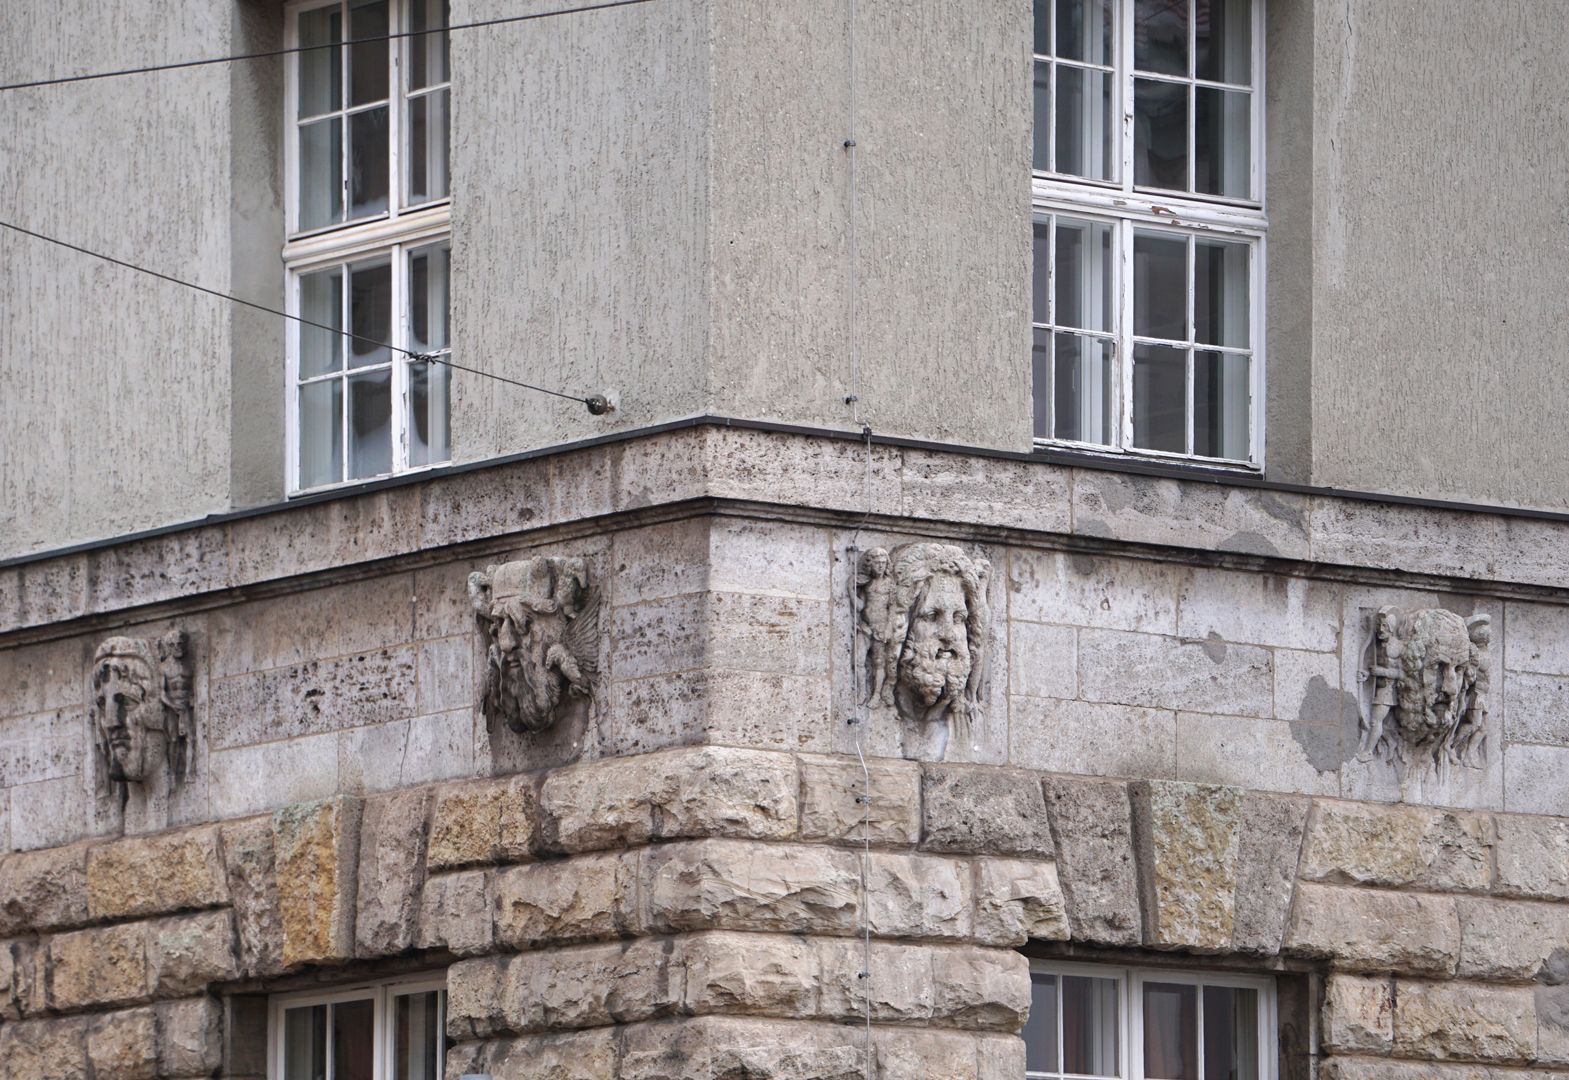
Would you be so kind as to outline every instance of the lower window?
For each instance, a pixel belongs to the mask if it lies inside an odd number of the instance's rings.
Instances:
[[[440,1080],[444,1072],[446,995],[442,980],[424,980],[369,984],[328,993],[316,992],[276,996],[271,1003],[271,1034],[269,1044],[269,1080]]]
[[[1276,1056],[1274,983],[1270,978],[1132,968],[1032,962],[1032,1006],[1024,1034],[1027,1078],[1104,1077],[1126,1080],[1274,1080]]]

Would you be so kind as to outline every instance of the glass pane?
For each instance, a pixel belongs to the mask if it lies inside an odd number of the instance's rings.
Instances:
[[[1113,135],[1115,120],[1112,103],[1112,78],[1110,74],[1082,68],[1059,65],[1057,69],[1056,100],[1056,171],[1097,180],[1113,179],[1115,154]]]
[[[374,1080],[374,1030],[373,1017],[374,1005],[371,999],[338,1003],[332,1006],[333,1046],[333,1080]]]
[[[1063,1022],[1062,1033],[1063,1071],[1081,1075],[1118,1076],[1119,1052],[1118,981],[1111,979],[1064,975],[1061,980]]]
[[[300,318],[341,331],[343,306],[342,271],[341,267],[333,267],[326,270],[305,274],[300,277]],[[301,323],[299,330],[299,377],[303,379],[342,369],[343,362],[342,334]]]
[[[1057,1035],[1057,981],[1055,975],[1031,972],[1032,990],[1030,1012],[1021,1034],[1026,1046],[1026,1070],[1030,1072],[1058,1072]]]
[[[1134,62],[1136,70],[1179,75],[1188,75],[1188,0],[1135,0],[1134,25]]]
[[[332,6],[301,12],[298,18],[299,46],[305,50],[298,54],[298,118],[319,115],[341,108],[342,81],[341,76],[342,50],[337,47],[312,48],[312,46],[336,46],[341,40],[341,13],[337,3]]]
[[[448,133],[449,129],[449,90],[442,89],[408,100],[409,137],[408,198],[410,205],[447,197],[449,191]]]
[[[440,1080],[439,1061],[439,1039],[440,1023],[438,991],[395,997],[393,1071],[395,1080]]]
[[[1032,165],[1033,170],[1043,172],[1050,170],[1049,146],[1051,127],[1051,96],[1050,92],[1051,64],[1037,60],[1034,65],[1034,135]]]
[[[326,1072],[326,1005],[287,1009],[284,1014],[283,1080],[324,1080]]]
[[[1195,264],[1194,305],[1195,340],[1199,343],[1249,349],[1249,247],[1245,244],[1196,237],[1194,254]]]
[[[1133,442],[1137,448],[1180,453],[1186,452],[1186,350],[1161,346],[1137,345],[1134,350],[1133,391]]]
[[[1250,113],[1251,93],[1196,87],[1195,92],[1195,143],[1194,148],[1195,188],[1198,192],[1246,199],[1250,194]]]
[[[1032,388],[1034,427],[1034,438],[1045,439],[1051,437],[1050,423],[1052,414],[1051,394],[1052,390],[1052,332],[1036,327],[1033,331],[1032,356]]]
[[[1034,39],[1033,52],[1039,55],[1050,55],[1052,51],[1050,36],[1051,32],[1052,6],[1053,0],[1034,0]]]
[[[349,377],[349,479],[357,479],[391,472],[391,369],[382,369]]]
[[[390,337],[391,315],[391,263],[383,262],[358,266],[351,268],[351,287],[350,326],[351,331],[349,367],[354,368],[389,362],[391,353],[386,344]]]
[[[449,77],[449,48],[448,33],[422,33],[433,28],[447,26],[450,21],[450,0],[411,0],[411,31],[413,35],[409,40],[410,72],[409,83],[410,89],[419,89],[447,81]]]
[[[299,130],[299,228],[303,230],[334,224],[342,220],[342,122],[336,116],[302,126]]]
[[[1197,987],[1190,985],[1155,983],[1145,983],[1144,988],[1144,1075],[1151,1080],[1197,1080]]]
[[[1196,0],[1195,15],[1195,71],[1200,79],[1246,85],[1251,81],[1251,14],[1252,0]]]
[[[1115,395],[1111,340],[1059,333],[1055,341],[1055,358],[1054,389],[1056,438],[1106,445],[1112,444]]]
[[[1194,454],[1245,461],[1248,457],[1248,437],[1250,413],[1249,358],[1243,355],[1198,351],[1194,356]]]
[[[342,380],[329,379],[325,381],[303,385],[299,390],[299,486],[305,488],[342,481]]]
[[[1135,185],[1186,191],[1188,183],[1188,85],[1142,79],[1135,79],[1134,151]]]
[[[451,369],[444,364],[423,361],[410,364],[409,464],[415,466],[444,462],[450,459],[449,429]]]
[[[1076,60],[1108,66],[1112,65],[1112,0],[1057,0],[1057,57]]]
[[[356,218],[382,213],[388,208],[389,145],[388,141],[389,109],[383,106],[350,115],[348,119],[350,144],[349,165],[349,217]]]
[[[350,40],[364,43],[349,45],[349,102],[351,107],[384,100],[388,97],[389,43],[385,38],[389,31],[387,0],[352,0],[350,7]],[[383,40],[364,41],[368,38],[379,38]]]
[[[1207,986],[1204,990],[1204,1080],[1259,1080],[1258,1013],[1257,991],[1252,989]]]
[[[1050,232],[1048,222],[1036,221],[1033,226],[1032,322],[1041,323],[1050,323],[1049,299],[1050,293]]]
[[[446,245],[416,249],[409,256],[409,271],[411,348],[418,352],[436,351],[449,345],[449,288],[450,250]]]
[[[1182,341],[1188,340],[1186,303],[1187,261],[1186,238],[1136,229],[1134,239],[1134,331],[1136,335]]]
[[[1114,308],[1112,226],[1106,223],[1058,218],[1056,230],[1055,301],[1055,326],[1111,331]]]

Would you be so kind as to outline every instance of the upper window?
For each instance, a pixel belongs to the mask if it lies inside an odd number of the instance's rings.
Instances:
[[[446,1047],[445,1030],[446,996],[442,981],[403,981],[365,985],[335,992],[280,995],[271,1002],[269,1053],[269,1080],[441,1080]]]
[[[1259,150],[1263,131],[1259,0],[1035,0],[1034,71],[1034,230],[1033,365],[1036,439],[1103,451],[1257,465],[1261,459],[1262,342],[1259,295],[1265,227]]]
[[[424,357],[449,357],[450,264],[449,157],[450,74],[447,0],[333,0],[292,5],[288,17],[291,53],[287,114],[289,236],[284,247],[289,311],[306,322],[290,324],[288,353],[289,487],[295,493],[422,468],[449,460],[449,367]]]

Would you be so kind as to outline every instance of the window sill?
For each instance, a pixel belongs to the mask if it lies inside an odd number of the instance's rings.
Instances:
[[[393,480],[403,480],[416,477],[421,474],[449,467],[453,463],[451,459],[396,471],[327,484],[303,488],[290,488],[285,499],[290,501],[324,495],[351,493],[357,489],[381,485]]]
[[[394,218],[381,218],[361,224],[338,226],[328,231],[290,238],[283,248],[282,255],[284,263],[296,269],[307,269],[312,263],[339,261],[397,243],[410,243],[443,235],[451,229],[451,203],[444,202],[426,208],[401,214]]]
[[[1075,464],[1092,468],[1136,469],[1137,471],[1192,478],[1212,477],[1219,478],[1261,478],[1264,470],[1262,463],[1147,451],[1096,447],[1088,444],[1043,440],[1035,440],[1032,455],[1065,464]]]

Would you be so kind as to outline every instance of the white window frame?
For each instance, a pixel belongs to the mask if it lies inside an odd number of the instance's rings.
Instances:
[[[1258,992],[1259,1080],[1277,1080],[1279,1054],[1277,989],[1274,977],[1199,970],[1117,966],[1106,964],[1062,962],[1032,958],[1029,965],[1032,974],[1084,976],[1117,981],[1119,1006],[1118,1027],[1119,1048],[1117,1080],[1144,1080],[1142,989],[1146,982],[1187,984],[1198,987],[1198,1076],[1204,1076],[1203,1019],[1203,986],[1253,989]],[[1053,1080],[1059,1073],[1026,1071],[1026,1080]],[[1056,1036],[1059,1053],[1063,1043],[1060,1014]],[[1108,1080],[1103,1077],[1085,1077],[1081,1080]],[[1061,1076],[1079,1078],[1079,1074],[1065,1073]]]
[[[1055,172],[1032,171],[1032,223],[1042,223],[1054,214],[1114,224],[1116,301],[1112,353],[1120,396],[1112,423],[1119,437],[1116,446],[1053,438],[1035,438],[1035,445],[1117,457],[1151,458],[1260,472],[1265,462],[1265,272],[1268,221],[1264,169],[1267,158],[1265,110],[1265,0],[1251,0],[1251,62],[1250,199],[1232,198],[1134,186],[1134,0],[1114,0],[1113,106],[1117,116],[1118,180],[1100,181]],[[1133,446],[1133,230],[1137,226],[1184,236],[1211,236],[1244,241],[1250,245],[1249,272],[1249,455],[1244,459],[1216,458]],[[1188,309],[1191,323],[1193,283],[1192,245],[1189,240]],[[1175,76],[1165,81],[1204,86],[1232,86]],[[1190,351],[1187,380],[1190,403],[1194,368]],[[1193,409],[1187,407],[1188,443],[1192,442]],[[1194,23],[1190,18],[1188,50],[1194,56]],[[1032,52],[1031,78],[1037,61],[1047,58]],[[1051,39],[1055,45],[1055,11],[1053,7]],[[1197,166],[1189,152],[1189,176]],[[1189,108],[1189,126],[1197,123]],[[1054,296],[1055,280],[1046,285]]]
[[[290,497],[357,486],[390,476],[422,472],[448,463],[450,459],[417,465],[409,464],[410,356],[398,350],[409,350],[411,338],[407,300],[407,252],[451,238],[451,196],[406,206],[405,108],[409,98],[407,54],[424,39],[395,37],[388,42],[389,171],[387,209],[378,214],[303,231],[296,229],[299,217],[298,54],[292,54],[286,66],[284,114],[286,241],[283,248],[286,312],[300,316],[300,282],[302,275],[338,264],[348,264],[385,256],[392,260],[391,391],[391,465],[390,472],[307,487],[300,485],[299,371],[301,324],[291,319],[286,328],[285,424],[286,428],[286,491]],[[292,48],[299,44],[299,18],[303,12],[346,5],[346,0],[293,0],[285,6],[286,44]],[[412,0],[389,0],[389,34],[402,34]],[[414,91],[415,98],[452,86],[450,69],[447,81]],[[344,156],[343,183],[348,183],[349,140],[345,134],[341,151]],[[347,84],[349,64],[343,64],[343,111],[348,112]],[[347,472],[348,422],[344,422],[344,468]],[[450,353],[450,344],[434,354]]]
[[[373,1003],[373,1075],[379,1080],[392,1080],[392,1066],[396,1033],[393,1021],[393,1000],[399,996],[434,991],[440,992],[445,1003],[446,979],[438,974],[396,979],[361,983],[328,991],[314,990],[274,995],[269,999],[267,1055],[267,1075],[270,1080],[282,1080],[285,1044],[284,1012],[289,1009],[372,999]],[[438,1068],[443,1068],[448,1044],[445,1029],[438,1031]],[[328,1080],[332,1069],[330,1045],[327,1056]]]

